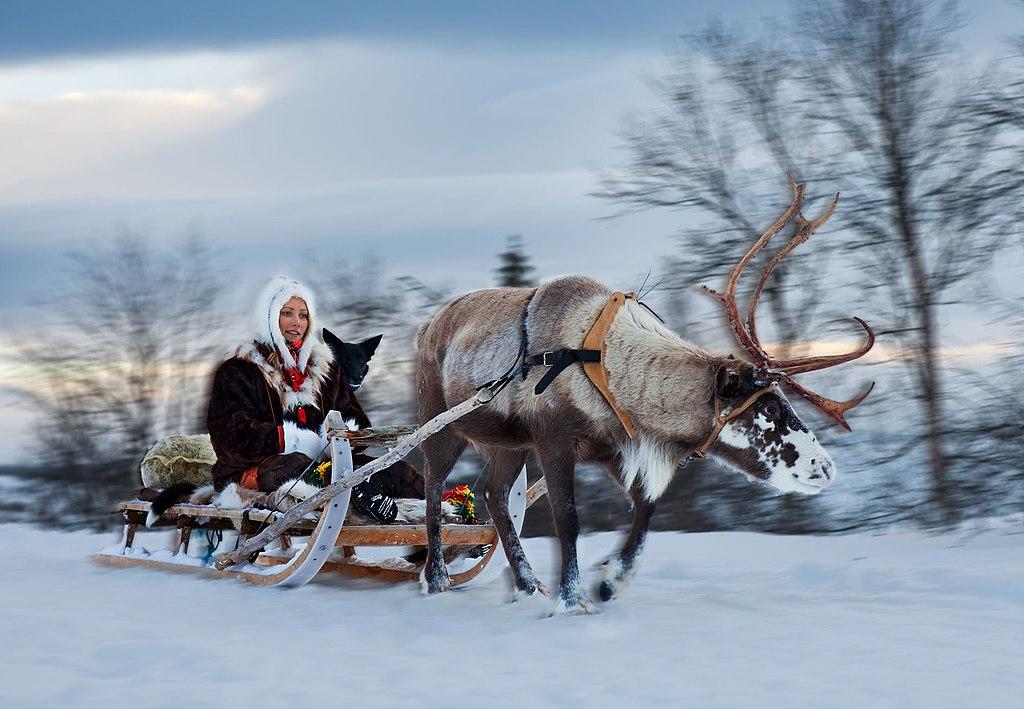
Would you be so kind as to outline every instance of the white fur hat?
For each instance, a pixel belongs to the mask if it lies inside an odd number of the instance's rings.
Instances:
[[[282,275],[271,280],[263,291],[257,302],[255,315],[256,319],[256,340],[276,349],[286,367],[304,370],[309,360],[310,353],[317,344],[323,345],[315,313],[315,299],[310,289],[304,285]],[[280,330],[279,319],[281,309],[293,297],[301,298],[305,302],[309,317],[309,326],[299,353],[299,361],[295,362],[287,346],[286,340]]]

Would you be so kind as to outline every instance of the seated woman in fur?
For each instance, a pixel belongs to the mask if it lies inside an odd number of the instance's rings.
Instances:
[[[323,338],[315,315],[315,300],[310,289],[296,281],[280,276],[269,283],[257,302],[254,336],[236,349],[232,357],[221,364],[214,374],[206,423],[217,459],[212,472],[215,489],[219,491],[234,482],[242,488],[269,493],[308,474],[325,451],[328,435],[324,428],[325,415],[332,409],[341,411],[350,428],[365,428],[371,424],[347,382],[343,367]],[[359,513],[383,524],[395,520],[397,510],[393,497],[422,497],[422,480],[406,462],[400,462],[353,488],[351,503]],[[301,498],[313,493],[308,481],[302,479],[291,488],[291,495]]]

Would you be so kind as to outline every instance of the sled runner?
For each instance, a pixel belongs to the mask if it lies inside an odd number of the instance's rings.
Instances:
[[[135,546],[137,529],[145,526],[151,503],[140,498],[117,505],[124,523],[121,544],[93,556],[98,563],[121,568],[136,566],[187,572],[222,578],[239,578],[258,585],[290,587],[302,586],[322,571],[389,581],[418,581],[424,561],[416,555],[378,560],[361,558],[356,552],[357,548],[423,546],[428,542],[425,524],[345,525],[351,491],[350,486],[330,496],[318,511],[304,515],[244,562],[218,569],[211,552],[205,560],[188,554],[194,531],[206,532],[211,538],[236,535],[241,547],[283,520],[286,514],[262,509],[226,509],[211,505],[180,504],[170,507],[152,527],[177,528],[170,548],[153,552]],[[503,565],[487,567],[502,545],[493,523],[475,524],[446,524],[441,528],[446,560],[450,567],[453,586],[484,582],[499,576]],[[375,434],[371,429],[353,433],[350,438],[363,446],[382,446],[390,448],[407,439],[412,439],[398,447],[406,449],[401,457],[436,430],[417,436],[426,426],[416,431],[395,426]],[[509,508],[517,534],[521,531],[526,509],[547,492],[543,478],[527,490],[525,467],[510,491]],[[353,470],[351,439],[338,436],[331,441],[331,484],[359,478],[360,470]]]

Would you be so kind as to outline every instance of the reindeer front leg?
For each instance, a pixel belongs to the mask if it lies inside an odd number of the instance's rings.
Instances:
[[[630,531],[621,549],[599,565],[605,575],[605,579],[599,584],[598,594],[602,601],[608,601],[619,596],[632,580],[637,570],[656,505],[656,501],[649,500],[640,482],[636,481],[628,492],[633,504],[634,513]]]
[[[574,615],[598,613],[599,609],[582,587],[578,564],[577,545],[579,530],[579,521],[574,498],[574,488],[575,454],[572,446],[553,439],[535,447],[548,485],[548,497],[561,550],[561,572],[560,587],[554,613],[560,615]]]

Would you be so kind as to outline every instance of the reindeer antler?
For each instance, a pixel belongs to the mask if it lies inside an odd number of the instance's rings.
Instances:
[[[771,358],[762,348],[755,335],[747,331],[741,320],[736,299],[736,288],[740,277],[747,266],[764,247],[801,209],[804,193],[804,185],[798,184],[791,174],[789,180],[794,196],[790,206],[748,250],[736,265],[731,269],[725,292],[721,293],[705,285],[701,287],[724,306],[730,324],[741,345],[761,366],[767,366]],[[756,301],[752,304],[756,306]]]
[[[740,344],[759,366],[771,372],[778,380],[810,402],[847,430],[851,430],[844,417],[845,412],[862,402],[873,389],[874,383],[858,396],[844,402],[834,401],[802,387],[793,379],[793,375],[835,366],[861,357],[873,347],[875,340],[874,331],[861,318],[853,318],[866,331],[868,339],[861,347],[847,353],[780,360],[773,357],[762,346],[758,337],[756,323],[756,310],[766,281],[785,257],[806,240],[831,217],[838,203],[839,195],[835,196],[827,210],[815,220],[809,222],[800,212],[804,194],[804,185],[798,184],[791,174],[788,179],[795,195],[790,206],[748,250],[730,272],[725,292],[721,293],[706,286],[702,287],[724,306],[730,324]],[[799,212],[799,220],[796,232],[765,266],[754,289],[748,309],[745,324],[740,318],[736,297],[736,286],[744,270],[769,241]]]

